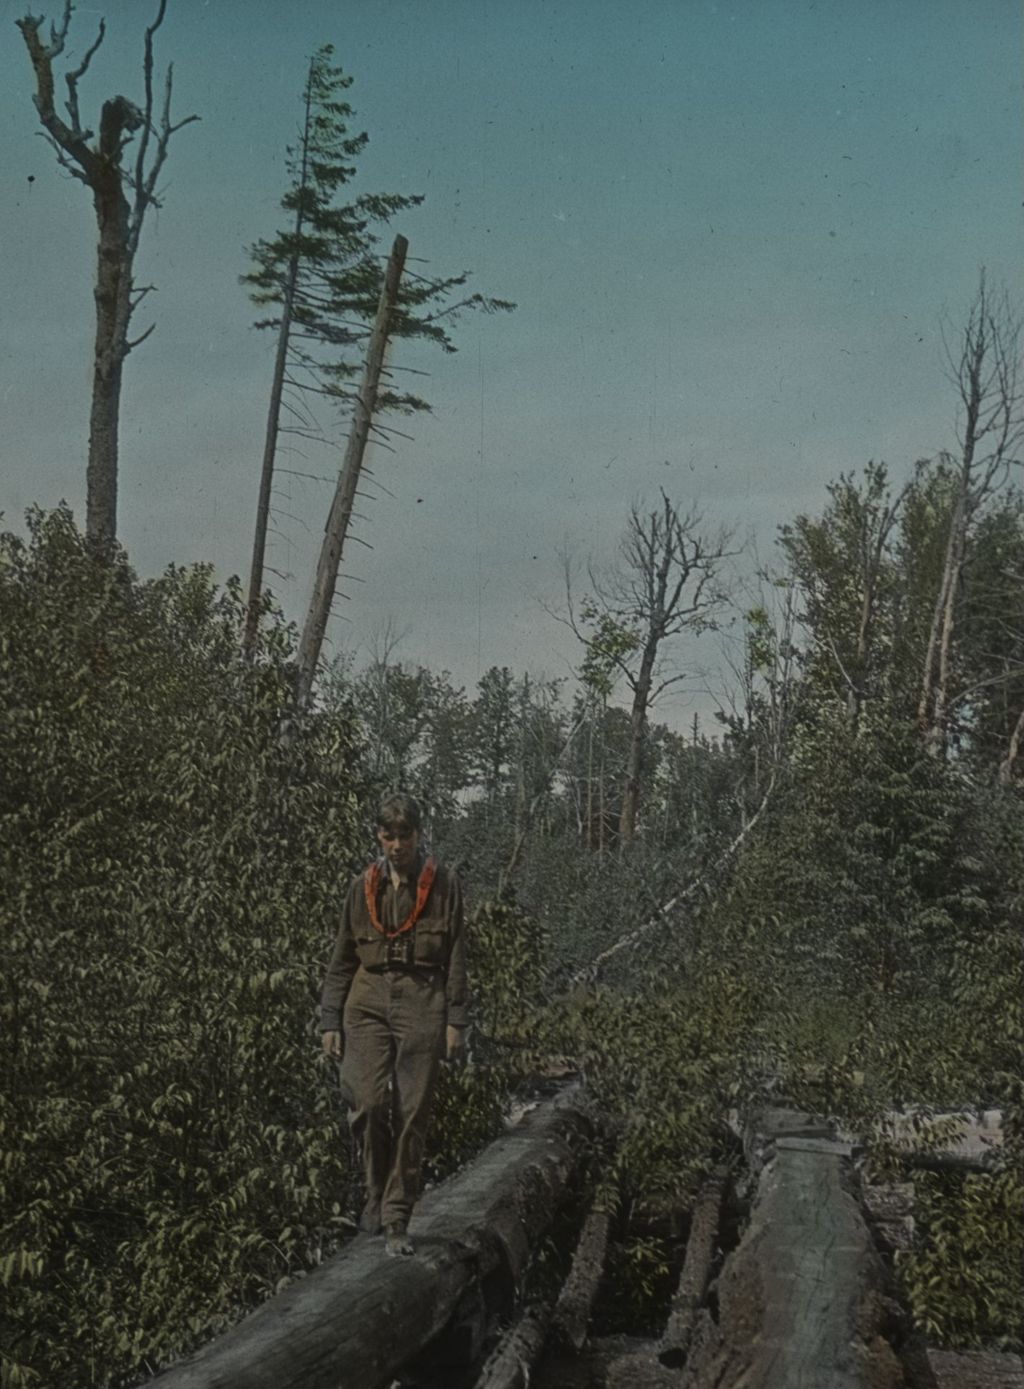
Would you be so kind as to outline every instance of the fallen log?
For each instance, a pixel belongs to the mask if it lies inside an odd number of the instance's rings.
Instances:
[[[583,1356],[547,1353],[531,1384],[531,1389],[615,1389],[678,1389],[677,1374],[661,1365],[655,1354],[656,1342],[648,1338],[624,1335],[591,1338]]]
[[[894,1389],[904,1383],[902,1368],[881,1332],[885,1321],[884,1270],[852,1190],[853,1174],[845,1143],[830,1151],[823,1136],[787,1118],[765,1126],[774,1141],[764,1147],[764,1161],[750,1222],[739,1246],[727,1259],[718,1282],[718,1320],[705,1309],[699,1317],[681,1379],[682,1389],[740,1389],[802,1389],[813,1384],[833,1389]]]
[[[967,1109],[945,1113],[902,1111],[885,1116],[880,1136],[895,1149],[893,1155],[898,1165],[908,1172],[919,1170],[936,1172],[989,1173],[998,1171],[1005,1158],[1002,1110],[995,1109],[974,1111]]]
[[[415,1249],[413,1257],[386,1258],[381,1237],[360,1236],[305,1278],[298,1279],[212,1343],[150,1381],[155,1389],[366,1389],[389,1383],[396,1371],[443,1330],[475,1280],[481,1283],[489,1309],[512,1306],[535,1243],[552,1218],[589,1129],[569,1096],[542,1105],[484,1151],[471,1165],[421,1199],[409,1228]]]
[[[981,1351],[968,1351],[954,1352],[929,1349],[926,1354],[935,1389],[1024,1389],[1024,1360],[1018,1354]]]
[[[586,1221],[575,1252],[569,1275],[561,1291],[555,1309],[551,1329],[552,1339],[561,1347],[570,1348],[578,1354],[586,1342],[591,1309],[601,1280],[607,1248],[610,1218],[606,1211],[592,1210]]]
[[[995,1175],[1000,1169],[1000,1155],[994,1152],[975,1157],[954,1152],[925,1152],[899,1154],[899,1165],[907,1173],[922,1171],[940,1174],[955,1173],[966,1175]]]
[[[552,1312],[551,1305],[540,1305],[526,1309],[507,1331],[486,1363],[473,1389],[529,1389],[532,1370],[544,1350]]]
[[[661,1364],[675,1368],[684,1364],[698,1316],[709,1282],[714,1257],[723,1197],[728,1176],[727,1168],[720,1168],[703,1185],[694,1206],[683,1266],[677,1290],[671,1305],[669,1317],[658,1348],[658,1358]]]

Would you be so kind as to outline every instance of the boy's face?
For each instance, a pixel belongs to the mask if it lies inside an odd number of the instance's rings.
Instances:
[[[415,862],[419,845],[419,831],[401,826],[387,828],[382,826],[377,829],[378,842],[392,867],[400,874],[406,874]]]

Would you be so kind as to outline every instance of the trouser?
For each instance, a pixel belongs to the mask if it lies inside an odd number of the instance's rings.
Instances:
[[[361,1153],[369,1214],[379,1209],[383,1225],[407,1221],[420,1190],[422,1161],[445,1033],[446,1009],[444,976],[441,970],[369,972],[360,967],[354,977],[343,1012],[344,1048],[341,1079],[354,1105],[348,1119]]]

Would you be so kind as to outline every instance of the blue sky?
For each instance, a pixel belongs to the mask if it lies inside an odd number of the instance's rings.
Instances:
[[[611,558],[631,501],[665,490],[771,555],[775,528],[801,510],[820,510],[829,479],[882,457],[900,477],[915,459],[952,443],[954,401],[942,372],[940,319],[962,319],[982,266],[1022,301],[1021,20],[1016,0],[821,0],[817,3],[565,0],[290,0],[171,0],[156,57],[175,61],[177,113],[203,116],[176,137],[166,171],[164,206],[147,226],[138,265],[158,329],[127,363],[122,417],[121,536],[141,573],[156,573],[169,561],[212,560],[221,576],[247,570],[273,342],[251,328],[253,313],[239,284],[249,243],[274,232],[308,53],[327,40],[354,81],[349,97],[370,140],[355,189],[424,193],[425,205],[394,223],[436,272],[470,268],[476,288],[517,301],[515,315],[463,320],[454,358],[403,349],[396,362],[427,369],[434,416],[414,422],[414,441],[372,461],[391,494],[369,502],[360,533],[375,549],[353,548],[335,645],[364,657],[386,619],[407,633],[396,654],[444,668],[470,687],[490,664],[565,675],[579,653],[541,605],[559,602],[562,548]],[[0,507],[16,527],[27,504],[83,506],[90,364],[93,221],[85,190],[60,173],[36,129],[29,64],[14,22],[25,6],[0,0],[0,99],[5,137],[0,227],[0,398],[5,406]],[[104,12],[110,33],[81,91],[86,118],[114,91],[137,96],[142,31],[155,7],[142,0],[76,6],[71,48],[79,52]],[[304,612],[329,491],[292,480],[271,562],[295,578],[274,586],[291,616]],[[663,711],[682,726],[710,697],[697,693]],[[706,642],[687,659],[711,667],[716,653]]]

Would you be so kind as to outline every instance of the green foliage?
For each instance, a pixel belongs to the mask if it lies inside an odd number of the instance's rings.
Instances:
[[[670,923],[649,943],[647,964],[628,990],[613,987],[579,991],[564,1004],[550,1008],[538,1033],[550,1047],[575,1057],[584,1069],[588,1097],[598,1118],[614,1135],[615,1155],[608,1168],[624,1205],[685,1207],[697,1190],[703,1177],[732,1145],[724,1123],[726,1110],[747,1094],[762,1063],[763,1023],[777,992],[720,958],[719,950],[687,949],[685,969]]]
[[[311,719],[285,745],[277,731],[290,694],[290,632],[273,621],[251,666],[237,657],[243,602],[235,584],[220,593],[202,567],[139,584],[122,558],[100,562],[60,511],[29,516],[30,542],[0,537],[0,682],[6,716],[0,729],[0,756],[7,772],[0,794],[0,873],[5,953],[0,1011],[2,1239],[0,1268],[7,1283],[2,1331],[10,1379],[19,1365],[50,1383],[103,1384],[182,1351],[319,1257],[342,1229],[349,1145],[315,1034],[315,1003],[339,893],[359,846],[352,724],[342,714]]]
[[[873,1135],[872,1162],[891,1164],[894,1150],[887,1113],[912,1104],[921,1110],[920,1132],[901,1146],[925,1146],[941,1139],[928,1113],[981,1103],[1002,1107],[1011,1164],[1021,1160],[1024,1078],[1024,958],[1020,949],[1024,899],[1024,811],[1018,795],[971,783],[959,768],[926,756],[911,728],[875,708],[855,729],[839,709],[802,728],[775,805],[738,864],[728,890],[715,902],[706,931],[750,978],[786,983],[761,1020],[761,1049],[784,1095],[811,1110],[838,1115],[857,1131]],[[901,1278],[917,1323],[944,1344],[973,1344],[1020,1335],[1020,1183],[1014,1167],[1002,1175],[963,1182],[925,1181],[920,1240],[901,1266]]]
[[[898,1279],[918,1325],[943,1345],[973,1347],[993,1343],[1020,1349],[1024,1344],[1024,1178],[1019,1171],[1008,1169],[996,1175],[941,1176],[922,1173],[915,1181],[915,1239],[913,1248],[897,1257]]]
[[[791,525],[781,527],[780,543],[805,605],[801,617],[809,632],[808,677],[819,698],[832,698],[845,706],[879,697],[891,660],[899,571],[892,554],[893,530],[900,502],[892,500],[886,466],[872,462],[866,466],[862,480],[846,474],[828,486],[829,502],[820,520],[800,514]]]
[[[432,1126],[428,1138],[425,1172],[430,1180],[439,1181],[450,1175],[476,1154],[501,1131],[506,1112],[511,1069],[501,1064],[480,1065],[472,1063],[460,1066],[444,1065],[434,1102]]]
[[[593,600],[587,600],[581,609],[580,619],[592,629],[586,639],[584,658],[580,668],[580,681],[591,694],[605,701],[611,694],[624,662],[640,648],[641,638],[636,621],[625,622],[598,607]]]
[[[242,278],[255,304],[273,311],[256,326],[287,331],[292,384],[349,403],[355,396],[354,376],[361,370],[364,342],[378,305],[384,272],[378,250],[379,234],[397,213],[421,204],[422,196],[360,193],[351,203],[340,203],[337,196],[356,174],[356,163],[367,142],[367,135],[349,133],[353,111],[344,95],[353,80],[332,63],[333,49],[328,43],[313,53],[303,91],[304,120],[299,145],[288,150],[289,186],[280,203],[291,219],[289,228],[271,240],[261,239],[252,249],[253,268]],[[446,328],[463,309],[506,310],[515,306],[474,293],[455,300],[469,277],[466,273],[439,279],[405,274],[390,327],[391,336],[423,338],[450,352],[455,350]],[[385,388],[378,393],[378,407],[407,413],[429,409],[426,401],[411,393]],[[314,421],[300,411],[300,426],[308,432]]]
[[[537,1008],[548,967],[549,941],[543,925],[519,907],[509,894],[503,899],[482,899],[473,912],[468,928],[469,966],[474,983],[474,1010],[477,1027],[487,1041],[503,1045],[523,1045],[531,1035],[532,1017]]]
[[[882,546],[880,567],[856,570],[857,545],[879,535],[885,475],[835,489],[829,514],[798,529],[816,646],[798,660],[763,606],[747,613],[748,707],[721,744],[652,726],[644,750],[645,798],[633,843],[615,844],[629,721],[598,686],[566,712],[557,685],[489,670],[471,697],[441,674],[383,659],[356,676],[339,666],[314,715],[279,737],[290,692],[292,633],[272,614],[251,665],[237,659],[242,601],[201,567],[139,584],[121,557],[100,564],[62,512],[30,518],[30,541],[0,540],[0,684],[8,717],[0,728],[0,873],[7,954],[0,1005],[3,1338],[6,1384],[32,1374],[99,1385],[134,1374],[202,1339],[337,1243],[353,1175],[331,1069],[317,1060],[313,1006],[342,888],[366,847],[360,808],[398,782],[423,799],[439,849],[462,864],[475,905],[468,930],[476,1031],[472,1064],[444,1068],[426,1165],[432,1181],[453,1171],[499,1129],[508,1088],[542,1057],[566,1055],[582,1065],[587,1097],[615,1140],[600,1168],[601,1198],[625,1214],[683,1206],[733,1144],[724,1116],[775,1092],[874,1134],[873,1161],[893,1158],[884,1113],[904,1104],[930,1111],[980,1103],[1002,1107],[1010,1162],[1000,1177],[927,1186],[917,1243],[900,1270],[917,1321],[942,1341],[968,1344],[1021,1335],[1013,1223],[1020,1225],[1020,1187],[1009,1174],[1024,1157],[1024,809],[1018,791],[973,778],[997,753],[1014,714],[1016,646],[1003,620],[1020,519],[1011,504],[983,519],[991,550],[968,576],[979,637],[960,636],[957,675],[984,671],[984,646],[997,652],[1001,673],[962,715],[960,757],[947,763],[924,754],[911,719],[920,612],[941,548],[943,476],[923,469],[906,499],[901,538]],[[659,1297],[669,1252],[634,1229],[612,1253],[618,1305],[641,1318]],[[860,573],[879,585],[855,718],[833,663],[854,659]],[[717,865],[771,777],[774,795],[736,860]],[[627,949],[607,955],[598,988],[569,983],[642,923],[657,921]],[[699,878],[704,887],[663,916],[660,907]],[[918,537],[917,569],[901,549]]]
[[[673,1289],[673,1270],[665,1240],[646,1234],[635,1234],[610,1242],[600,1296],[594,1315],[606,1336],[624,1332],[635,1335],[644,1329],[654,1335],[664,1323]]]
[[[966,786],[948,769],[925,755],[912,731],[896,723],[871,719],[855,730],[839,710],[798,737],[787,784],[781,790],[772,817],[738,867],[731,890],[730,913],[757,917],[786,936],[796,972],[795,985],[825,986],[846,997],[872,988],[883,994],[917,992],[937,953],[947,962],[960,930],[980,929],[987,911],[971,856],[971,805]]]

